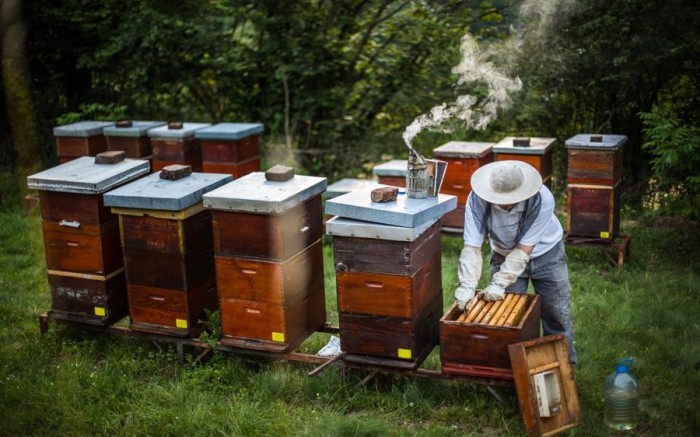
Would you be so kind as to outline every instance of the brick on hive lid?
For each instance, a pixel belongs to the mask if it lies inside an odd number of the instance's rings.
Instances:
[[[397,199],[398,191],[398,187],[381,187],[372,190],[370,195],[372,202],[383,203],[394,201]]]
[[[120,120],[115,123],[115,127],[118,128],[129,128],[133,126],[133,122],[130,120]]]
[[[95,157],[95,164],[115,164],[121,162],[125,159],[125,151],[120,151],[114,150],[116,151],[108,151],[99,153]]]
[[[513,146],[516,147],[529,147],[530,145],[530,138],[528,137],[517,137],[513,138]]]
[[[265,173],[265,178],[267,181],[282,182],[292,179],[294,176],[294,168],[278,164],[268,169]]]
[[[169,130],[182,129],[184,128],[183,122],[179,121],[171,121],[167,123],[167,127]]]
[[[188,176],[192,173],[192,169],[191,165],[186,165],[174,164],[162,168],[160,175],[160,179],[172,180],[176,180],[181,179]]]

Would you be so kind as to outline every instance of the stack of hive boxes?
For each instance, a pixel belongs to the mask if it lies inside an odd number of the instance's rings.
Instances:
[[[165,125],[165,122],[155,121],[140,121],[124,120],[116,122],[113,126],[105,127],[103,132],[107,142],[107,150],[114,151],[124,151],[126,157],[139,159],[150,160],[152,157],[152,149],[150,139],[146,133],[151,129]]]
[[[210,126],[208,123],[192,123],[170,122],[166,125],[157,127],[148,130],[147,134],[150,138],[153,158],[152,159],[152,170],[157,171],[170,164],[190,165],[193,172],[202,172],[202,157],[200,140],[195,137],[195,131]]]
[[[205,207],[212,212],[219,300],[223,337],[221,341],[224,345],[277,352],[286,352],[295,348],[312,333],[322,328],[326,320],[323,270],[321,197],[326,188],[326,178],[295,175],[290,167],[276,166],[266,172],[253,172],[205,195],[204,200]]]
[[[56,142],[59,163],[65,163],[71,160],[84,156],[94,156],[107,150],[107,141],[102,130],[115,124],[113,122],[91,121],[81,121],[75,123],[54,127],[53,132]]]
[[[122,253],[119,242],[118,218],[104,204],[104,193],[148,173],[149,167],[148,162],[139,160],[124,160],[123,152],[105,152],[95,157],[81,157],[28,177],[28,187],[39,191],[45,251],[52,305],[52,313],[54,317],[93,324],[108,325],[126,316],[127,310],[126,286]]]
[[[603,240],[612,240],[619,235],[620,198],[622,175],[623,146],[628,139],[623,135],[580,134],[566,140],[565,145],[568,152],[567,187],[567,235],[571,237],[586,237]]]
[[[346,361],[410,368],[418,367],[437,342],[439,321],[442,311],[441,258],[439,217],[456,207],[456,198],[450,195],[413,199],[401,194],[394,201],[379,203],[371,201],[371,188],[350,192],[326,201],[326,213],[337,216],[326,223],[327,233],[333,236],[340,338]]]
[[[195,138],[199,140],[201,144],[203,172],[226,173],[230,174],[236,179],[252,172],[260,170],[260,134],[263,130],[263,125],[258,123],[218,123],[195,131]]]

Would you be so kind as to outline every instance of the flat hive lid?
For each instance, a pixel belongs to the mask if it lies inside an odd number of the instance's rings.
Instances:
[[[56,137],[78,137],[85,138],[100,135],[102,135],[104,128],[114,125],[114,122],[90,121],[81,121],[75,123],[59,126],[53,128],[53,135]]]
[[[413,228],[402,227],[351,219],[336,216],[327,221],[325,226],[326,234],[334,236],[366,238],[395,241],[414,241],[428,229],[434,225],[438,219],[433,219]]]
[[[530,146],[513,146],[513,139],[517,137],[506,137],[493,146],[493,153],[500,153],[522,154],[537,155],[543,155],[553,147],[556,141],[556,138],[546,138],[530,137]]]
[[[103,193],[115,187],[146,174],[150,171],[150,166],[147,160],[127,159],[114,164],[95,164],[95,157],[84,156],[27,177],[28,188],[49,191],[85,194],[96,194]]]
[[[181,211],[202,201],[202,195],[232,180],[232,176],[227,174],[201,173],[194,172],[188,176],[175,180],[161,179],[159,171],[148,176],[106,193],[104,197],[104,205],[113,207],[152,210]]]
[[[627,141],[628,137],[624,135],[596,134],[579,134],[570,138],[565,141],[565,147],[568,149],[595,150],[616,150],[624,145]],[[602,141],[593,141],[597,135]]]
[[[201,139],[224,140],[239,140],[243,138],[261,133],[264,129],[263,125],[259,123],[230,123],[219,123],[200,129],[195,132],[195,137]]]
[[[373,174],[379,176],[386,176],[405,177],[407,174],[407,160],[391,160],[373,167]]]
[[[325,198],[333,198],[338,196],[355,190],[367,188],[371,188],[373,189],[381,186],[376,180],[349,178],[344,178],[328,186],[325,193]]]
[[[326,214],[339,216],[347,218],[401,227],[413,228],[438,218],[457,207],[457,197],[452,195],[440,194],[436,197],[430,196],[422,199],[408,198],[403,191],[399,193],[396,201],[381,203],[371,201],[371,189],[363,189],[350,192],[327,201],[325,209]]]
[[[146,137],[148,130],[167,124],[163,121],[132,121],[132,126],[126,127],[120,127],[116,124],[104,128],[104,136],[123,137]]]
[[[486,142],[451,141],[432,150],[435,156],[453,158],[478,158],[492,153],[494,143]]]
[[[290,180],[280,182],[267,180],[264,172],[252,172],[216,190],[212,191],[204,196],[204,206],[209,209],[267,214],[279,214],[325,191],[327,184],[326,178],[300,175],[295,175]]]
[[[185,139],[194,137],[194,134],[196,130],[210,126],[212,124],[206,123],[182,123],[182,128],[178,129],[171,129],[166,125],[153,128],[147,131],[147,135],[152,138],[162,138]]]

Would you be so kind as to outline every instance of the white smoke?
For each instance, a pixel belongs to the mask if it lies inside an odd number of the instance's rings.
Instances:
[[[509,108],[512,102],[511,94],[522,89],[522,82],[519,77],[510,77],[507,72],[507,65],[495,66],[492,60],[500,59],[503,63],[518,56],[525,35],[530,35],[534,38],[540,39],[548,32],[554,21],[554,17],[561,19],[573,11],[577,0],[529,0],[522,4],[519,14],[520,25],[529,28],[513,29],[512,37],[499,44],[492,45],[485,51],[481,52],[474,37],[469,34],[464,35],[461,40],[462,61],[451,70],[458,76],[455,87],[478,83],[486,84],[486,96],[480,99],[469,94],[458,96],[454,102],[441,104],[432,108],[428,113],[418,116],[405,130],[402,136],[406,144],[410,149],[415,138],[424,128],[446,133],[451,132],[453,128],[445,123],[452,120],[459,120],[465,129],[483,130],[496,118],[499,112]]]

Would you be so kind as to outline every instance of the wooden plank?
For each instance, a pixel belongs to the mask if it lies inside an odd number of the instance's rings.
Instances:
[[[516,295],[514,294],[507,294],[506,298],[507,302],[504,302],[505,307],[504,311],[496,322],[494,326],[504,326],[508,316],[514,307],[517,302]],[[510,297],[510,299],[507,298]]]
[[[525,313],[527,309],[528,299],[527,295],[518,295],[516,299],[516,303],[512,310],[510,314],[505,321],[504,326],[517,326]]]

